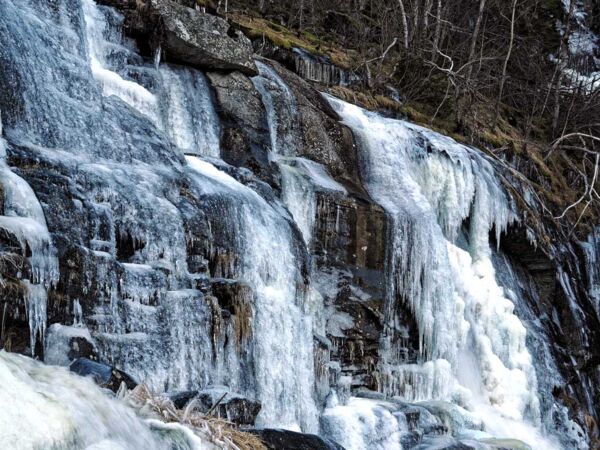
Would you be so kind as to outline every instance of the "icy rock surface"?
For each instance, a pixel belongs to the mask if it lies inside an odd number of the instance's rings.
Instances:
[[[12,43],[3,49],[8,76],[29,87],[20,94],[21,109],[7,116],[6,130],[14,157],[36,157],[48,169],[73,182],[66,186],[68,198],[60,210],[45,211],[57,238],[70,240],[70,251],[86,263],[66,267],[64,276],[79,279],[68,300],[76,320],[88,326],[100,358],[127,371],[155,390],[200,388],[208,384],[225,384],[262,401],[259,423],[317,432],[317,409],[313,399],[312,319],[304,311],[306,253],[288,214],[279,203],[271,203],[208,162],[184,154],[218,157],[218,122],[203,74],[192,69],[146,63],[121,34],[123,17],[113,9],[97,6],[92,0],[62,1],[52,5],[29,2],[0,4],[3,41]],[[224,320],[217,299],[200,290],[208,277],[244,279],[254,290],[248,304],[232,305],[235,315]],[[18,204],[35,207],[24,222],[30,228],[18,236],[30,240],[31,249],[50,247],[45,225],[39,204],[29,199]],[[44,292],[32,284],[30,305],[32,338],[43,332],[47,313]],[[64,355],[48,354],[55,363],[65,363]],[[82,224],[80,228],[69,226],[63,214]],[[26,194],[33,192],[24,181],[17,187]],[[33,259],[48,256],[34,252]]]

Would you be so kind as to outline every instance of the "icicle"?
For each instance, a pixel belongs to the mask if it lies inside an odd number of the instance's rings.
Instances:
[[[159,68],[161,61],[162,53],[162,49],[160,45],[159,45],[155,51],[154,56],[154,66],[156,70],[159,70]]]
[[[25,280],[25,284],[27,288],[26,300],[26,307],[30,331],[30,346],[32,356],[35,356],[35,347],[38,339],[43,343],[47,322],[47,294],[45,288],[40,285],[34,285]]]
[[[73,300],[73,325],[75,326],[79,325],[83,325],[83,314],[81,305],[78,299]]]

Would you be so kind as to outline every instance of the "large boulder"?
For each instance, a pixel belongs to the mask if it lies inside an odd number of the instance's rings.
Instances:
[[[131,26],[133,34],[138,35],[141,41],[145,34],[150,47],[146,50],[161,49],[163,56],[166,60],[206,70],[237,70],[252,75],[257,73],[252,57],[253,51],[251,42],[242,32],[231,27],[225,19],[183,5],[171,0],[147,0],[143,2],[138,2],[137,10],[129,12],[130,18],[127,22]]]
[[[156,37],[161,48],[168,60],[204,69],[231,70],[237,70],[250,74],[255,74],[256,70],[252,58],[253,50],[251,42],[238,30],[233,29],[225,19],[183,6],[170,0],[150,0],[150,11],[159,17]]]
[[[191,6],[195,3],[190,0],[98,0],[98,3],[117,8],[125,15],[125,33],[136,39],[141,52],[149,55],[160,49],[165,60],[206,70],[237,70],[252,75],[257,73],[252,57],[253,49],[251,41],[239,30],[235,29],[223,18],[203,12]]]

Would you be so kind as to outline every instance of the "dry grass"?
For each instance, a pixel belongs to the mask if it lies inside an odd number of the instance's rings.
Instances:
[[[171,400],[165,396],[153,394],[145,385],[140,385],[131,391],[122,390],[118,394],[132,406],[143,414],[156,417],[167,423],[179,423],[185,425],[201,438],[208,440],[215,445],[228,450],[267,450],[266,446],[257,436],[240,430],[236,425],[225,420],[208,416],[197,410],[195,401],[190,402],[184,411],[177,409]]]

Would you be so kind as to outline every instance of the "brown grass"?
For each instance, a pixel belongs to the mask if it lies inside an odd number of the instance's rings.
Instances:
[[[198,411],[194,400],[183,410],[177,409],[171,400],[165,396],[153,394],[145,385],[138,385],[134,390],[125,392],[121,391],[119,395],[125,399],[128,403],[136,409],[146,413],[150,412],[161,420],[168,423],[179,423],[188,427],[202,438],[210,440],[214,444],[229,450],[267,450],[265,444],[255,435],[242,431],[234,424],[225,420],[208,416]]]

